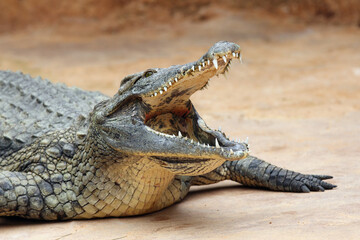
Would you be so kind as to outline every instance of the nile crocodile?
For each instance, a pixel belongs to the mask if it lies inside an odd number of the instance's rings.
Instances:
[[[275,166],[248,154],[248,145],[246,141],[242,142],[229,140],[223,132],[209,128],[198,114],[189,98],[193,93],[204,88],[211,77],[226,72],[232,60],[241,58],[240,47],[236,44],[222,41],[215,44],[198,61],[166,68],[154,68],[127,76],[121,82],[120,88],[112,98],[97,92],[84,91],[77,88],[69,88],[62,84],[54,84],[40,78],[32,78],[19,72],[0,71],[0,216],[18,216],[26,218],[47,220],[96,218],[140,215],[160,210],[182,200],[188,193],[190,186],[215,183],[224,180],[232,180],[245,185],[281,191],[301,192],[320,191],[337,187],[322,180],[332,178],[326,175],[305,175]]]

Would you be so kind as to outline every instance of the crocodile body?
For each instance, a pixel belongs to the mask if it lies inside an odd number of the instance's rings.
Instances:
[[[277,167],[248,154],[248,146],[246,142],[230,141],[222,131],[210,129],[200,117],[189,99],[194,92],[204,88],[212,76],[223,73],[227,70],[232,59],[241,58],[239,45],[227,42],[218,42],[205,55],[195,62],[162,69],[156,68],[133,74],[124,78],[117,93],[112,98],[97,92],[91,92],[65,86],[19,73],[0,71],[0,216],[18,216],[28,218],[49,220],[94,218],[128,216],[150,213],[162,209],[182,200],[187,194],[191,186],[215,183],[224,180],[232,180],[248,186],[267,188],[272,190],[300,192],[321,191],[336,187],[322,180],[332,177],[325,175],[305,175]]]

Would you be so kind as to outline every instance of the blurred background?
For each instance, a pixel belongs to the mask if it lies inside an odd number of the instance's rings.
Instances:
[[[52,81],[112,95],[117,91],[122,78],[129,74],[154,67],[165,67],[197,60],[217,41],[224,40],[235,42],[242,46],[243,64],[234,63],[227,77],[212,78],[208,90],[198,92],[191,98],[195,106],[210,127],[217,128],[219,124],[231,138],[244,138],[249,135],[252,154],[280,166],[306,173],[327,174],[335,176],[331,182],[339,186],[336,190],[305,195],[279,193],[242,188],[232,183],[223,183],[209,191],[194,190],[184,202],[163,211],[143,217],[47,224],[48,234],[43,234],[45,225],[0,218],[0,239],[118,239],[167,239],[171,236],[178,239],[217,239],[221,238],[270,239],[359,239],[358,226],[360,222],[360,188],[357,183],[360,175],[360,76],[360,0],[221,0],[189,0],[177,1],[155,0],[101,0],[54,1],[50,0],[0,0],[0,70],[21,71],[34,77],[39,75]]]
[[[348,35],[357,32],[360,27],[360,0],[270,0],[266,1],[256,0],[226,0],[222,1],[208,0],[186,0],[182,1],[148,0],[127,1],[123,0],[107,0],[99,1],[93,0],[63,1],[41,0],[1,0],[0,8],[0,69],[18,70],[35,75],[39,75],[49,78],[53,81],[66,81],[70,85],[78,85],[84,88],[93,90],[100,89],[109,94],[115,92],[119,81],[125,75],[144,68],[182,63],[197,58],[216,41],[223,40],[234,41],[244,46],[244,56],[249,61],[270,61],[270,56],[263,54],[253,59],[249,51],[264,47],[264,44],[295,43],[308,37],[320,36],[334,30],[333,37],[341,34],[335,32],[343,29]],[[333,44],[331,39],[323,38],[320,46]],[[302,54],[294,48],[288,51],[288,55]],[[305,51],[318,42],[309,44],[303,43],[301,47],[306,47]],[[248,48],[246,44],[257,44],[256,47]],[[333,42],[342,41],[340,37]],[[98,79],[103,83],[99,87]]]

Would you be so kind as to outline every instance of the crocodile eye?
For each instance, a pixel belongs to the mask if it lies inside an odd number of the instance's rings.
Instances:
[[[152,71],[148,71],[144,73],[145,78],[146,77],[150,77],[149,76],[153,75],[154,72]]]

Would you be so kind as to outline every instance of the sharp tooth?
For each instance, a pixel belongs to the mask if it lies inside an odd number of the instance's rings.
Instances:
[[[201,66],[199,64],[198,68],[200,72],[201,70]]]
[[[191,139],[191,143],[193,143],[193,139]]]
[[[234,154],[237,156],[240,156],[242,153],[242,151],[238,151]]]
[[[159,91],[161,95],[163,92],[162,90]]]
[[[182,135],[180,131],[178,131],[178,137],[182,137]]]
[[[220,148],[220,146],[218,142],[217,138],[215,138],[215,144],[216,148]]]
[[[218,69],[218,64],[217,59],[213,59],[213,63],[215,68]]]
[[[168,86],[172,86],[172,82],[170,80],[168,84],[170,85]]]
[[[200,145],[200,142],[197,142],[197,145]]]
[[[230,154],[234,154],[233,150],[231,148],[230,150]]]
[[[210,65],[210,60],[207,60],[208,65]]]
[[[242,61],[242,56],[240,52],[239,57],[239,59],[240,63],[244,63]]]
[[[248,144],[249,138],[247,136],[244,142],[246,144]]]
[[[233,57],[237,57],[236,56],[235,52],[232,53]]]
[[[164,90],[167,91],[167,87],[165,85]]]
[[[195,71],[195,66],[192,66],[192,70]]]
[[[227,62],[226,57],[227,56],[224,56],[222,57],[224,62],[226,63]]]
[[[223,74],[226,80],[227,80],[227,76],[225,71]]]
[[[177,78],[173,79],[176,81],[174,82],[178,82],[178,79]]]
[[[188,139],[185,135],[184,139],[187,140]]]
[[[157,96],[157,92],[156,93],[155,91],[154,96]]]
[[[203,67],[205,67],[205,62],[202,63]]]
[[[205,143],[203,143],[202,146],[205,147],[206,147]]]

